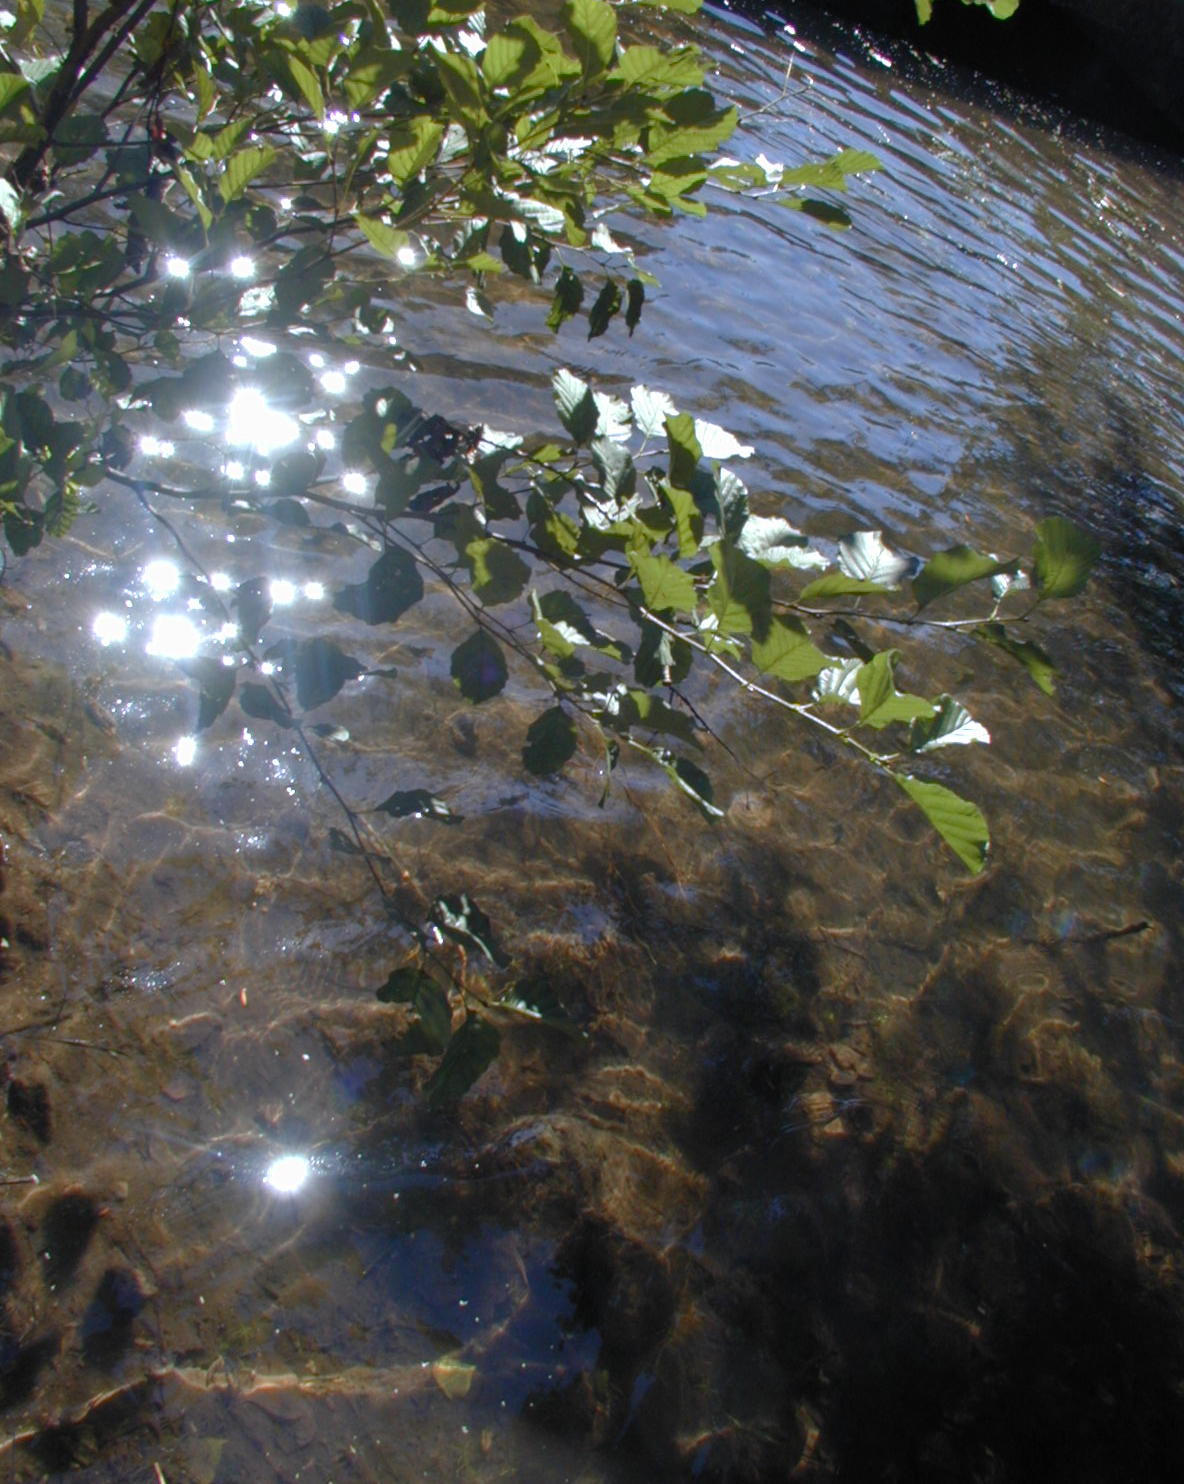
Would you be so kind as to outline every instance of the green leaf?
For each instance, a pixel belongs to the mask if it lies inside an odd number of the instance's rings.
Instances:
[[[430,818],[450,825],[462,822],[463,817],[455,814],[446,802],[423,788],[395,791],[370,812],[383,812],[394,818]]]
[[[253,719],[269,721],[283,727],[289,727],[294,723],[291,714],[268,686],[254,682],[245,682],[238,690],[238,702],[244,713]]]
[[[652,45],[633,45],[621,52],[611,79],[619,79],[635,87],[649,88],[660,87],[699,87],[703,81],[701,58],[696,48],[687,45],[669,51]]]
[[[537,43],[532,36],[522,31],[512,32],[507,30],[497,32],[489,39],[481,60],[481,69],[486,85],[492,89],[518,86],[538,62],[541,54]]]
[[[678,416],[674,403],[666,393],[639,385],[633,387],[631,393],[631,411],[635,428],[647,440],[665,431],[666,419]]]
[[[829,574],[810,583],[799,594],[800,601],[812,601],[824,598],[852,595],[884,593],[892,590],[879,583],[861,579],[851,578],[841,574]]]
[[[325,114],[325,102],[321,85],[313,69],[294,55],[287,55],[286,66],[297,89],[318,119],[323,119]]]
[[[478,629],[452,652],[450,672],[457,687],[467,699],[479,704],[499,694],[507,684],[508,672],[505,659],[498,643],[482,629]]]
[[[668,476],[670,484],[683,489],[693,489],[696,470],[702,454],[701,446],[695,432],[694,420],[689,414],[681,413],[666,418],[664,422],[669,451],[669,467]]]
[[[396,1049],[403,1054],[441,1055],[448,1046],[452,1035],[451,1011],[446,992],[435,980],[410,965],[392,972],[385,984],[375,994],[381,1003],[399,1003],[407,1005],[415,1018],[409,1034],[399,1039]]]
[[[1020,641],[1013,638],[1002,623],[992,622],[978,626],[971,630],[973,636],[983,642],[989,643],[1009,654],[1027,670],[1034,683],[1048,696],[1055,694],[1055,680],[1056,668],[1051,658],[1041,647],[1030,641]]]
[[[768,634],[771,618],[770,576],[766,568],[722,539],[710,546],[710,554],[716,575],[706,592],[706,602],[716,621],[716,630],[723,635],[754,633],[758,639]]]
[[[1100,554],[1101,547],[1094,537],[1061,517],[1051,517],[1037,524],[1037,540],[1034,563],[1034,582],[1042,600],[1075,596],[1084,588],[1090,573]]]
[[[881,584],[893,589],[916,565],[912,558],[903,557],[892,551],[885,545],[880,531],[855,532],[841,539],[839,543],[838,564],[843,573],[849,578]]]
[[[590,442],[596,432],[599,415],[591,388],[583,381],[565,369],[560,369],[552,379],[553,393],[560,421],[578,445],[584,445]]]
[[[578,602],[565,589],[557,589],[539,596],[532,593],[531,600],[536,621],[542,634],[544,624],[551,632],[552,640],[543,639],[555,651],[570,654],[574,646],[586,646],[626,664],[630,657],[629,647],[597,629]]]
[[[275,158],[276,151],[268,146],[250,146],[231,156],[218,183],[219,192],[223,200],[228,204],[240,198],[249,184],[269,166]]]
[[[581,279],[573,270],[565,266],[561,271],[556,283],[551,309],[546,321],[548,328],[557,332],[564,321],[574,316],[580,309],[585,294]]]
[[[417,1018],[422,1044],[413,1044],[411,1049],[435,1055],[445,1052],[451,1040],[451,1011],[446,993],[436,981],[413,965],[405,965],[392,971],[383,986],[376,991],[376,998],[383,1003],[399,1003],[407,1005]]]
[[[984,868],[989,847],[989,832],[985,818],[977,807],[941,785],[916,779],[910,775],[893,774],[894,779],[904,791],[922,810],[935,829],[972,873],[977,874]]]
[[[373,563],[363,583],[345,587],[335,595],[334,606],[338,611],[350,614],[370,625],[394,622],[419,601],[424,595],[423,582],[414,559],[408,551],[400,547],[391,547]]]
[[[1001,562],[994,558],[979,553],[964,545],[958,545],[932,557],[912,582],[913,593],[919,608],[974,581],[1001,573],[1013,573],[1019,564],[1015,562]]]
[[[640,582],[646,605],[650,610],[659,613],[674,610],[693,614],[697,604],[696,588],[690,574],[663,555],[655,556],[632,550],[628,554],[629,561]]]
[[[749,514],[737,538],[737,544],[747,555],[769,567],[787,566],[802,569],[827,566],[826,559],[808,545],[806,537],[781,517],[762,517]]]
[[[411,240],[409,233],[397,228],[378,218],[366,216],[360,213],[354,213],[354,221],[375,250],[388,259],[396,260],[400,251],[408,246]]]
[[[87,159],[108,142],[108,134],[106,125],[101,115],[76,113],[61,119],[55,128],[52,143],[55,156],[63,164],[77,164]]]
[[[477,949],[499,968],[506,968],[510,961],[497,943],[490,919],[466,892],[436,898],[430,910],[429,919],[440,932],[467,950]]]
[[[604,0],[568,0],[564,13],[566,22],[573,39],[573,49],[581,64],[585,77],[592,77],[607,69],[612,64],[618,27],[614,8]]]
[[[428,1102],[434,1106],[459,1101],[495,1059],[500,1045],[500,1035],[496,1027],[483,1018],[470,1013],[452,1038],[440,1063],[425,1089]]]
[[[625,321],[630,337],[640,321],[645,300],[645,286],[641,278],[632,278],[627,285],[627,301]]]
[[[685,712],[676,710],[647,690],[621,688],[609,698],[609,703],[601,714],[606,725],[621,733],[630,733],[634,728],[671,735],[698,745],[692,720]]]
[[[5,112],[13,101],[27,91],[29,85],[27,79],[17,72],[5,72],[0,74],[0,113]]]
[[[991,739],[988,730],[973,719],[964,706],[948,694],[940,697],[935,714],[930,719],[919,718],[912,723],[909,739],[909,751],[925,752],[949,745],[965,745],[976,742],[989,744]]]
[[[42,512],[22,506],[4,512],[3,527],[5,537],[11,549],[16,556],[23,556],[40,544],[43,537],[45,521]]]
[[[21,196],[7,180],[0,180],[0,215],[12,234],[19,234],[24,220],[24,209]]]
[[[476,132],[481,129],[486,116],[482,100],[481,75],[475,62],[470,57],[450,52],[438,52],[435,57],[435,67],[449,104],[449,110],[458,123]]]
[[[862,665],[857,672],[855,682],[860,698],[860,723],[880,729],[895,721],[910,721],[920,717],[929,718],[935,714],[933,705],[921,697],[899,693],[895,689],[894,670],[899,654],[895,649],[877,654],[871,661]]]
[[[813,643],[806,628],[798,620],[774,617],[765,637],[752,640],[751,651],[753,663],[763,672],[792,683],[814,677],[829,663],[828,658]]]
[[[294,676],[298,703],[303,710],[313,710],[334,698],[345,683],[363,674],[365,669],[355,658],[346,654],[334,643],[319,636],[302,641],[285,641],[267,653],[276,655]]]
[[[445,132],[444,124],[425,115],[419,115],[408,121],[401,121],[392,127],[388,141],[387,167],[396,184],[404,186],[436,158]]]
[[[640,626],[641,638],[634,664],[635,678],[642,687],[651,688],[661,685],[678,685],[688,675],[693,664],[694,652],[684,640],[677,638],[647,619],[643,619]]]
[[[236,684],[236,667],[222,664],[220,659],[209,657],[198,657],[191,659],[178,661],[179,667],[199,684],[199,711],[196,727],[197,732],[205,730],[223,713],[234,693]]]
[[[725,812],[715,805],[713,788],[709,776],[692,761],[683,757],[666,754],[662,762],[663,769],[675,784],[678,789],[692,799],[707,818],[722,818]]]
[[[548,980],[539,975],[526,980],[518,982],[505,992],[497,1001],[498,1008],[508,1010],[532,1020],[555,1027],[569,1033],[584,1034],[577,1031],[558,996]]]
[[[588,339],[596,338],[606,332],[612,319],[620,309],[622,298],[620,286],[610,279],[602,288],[589,312],[589,324]]]
[[[695,555],[700,550],[704,532],[703,516],[693,494],[663,481],[661,488],[663,496],[673,510],[675,518],[675,530],[678,538],[680,558],[686,559]]]
[[[534,775],[545,777],[557,773],[577,751],[578,739],[574,720],[562,707],[556,706],[546,711],[532,723],[527,732],[523,755],[523,766]]]

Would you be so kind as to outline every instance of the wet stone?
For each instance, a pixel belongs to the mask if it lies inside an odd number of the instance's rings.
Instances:
[[[9,1082],[6,1093],[6,1105],[9,1118],[26,1129],[43,1145],[51,1141],[52,1123],[49,1093],[45,1084],[13,1077]]]

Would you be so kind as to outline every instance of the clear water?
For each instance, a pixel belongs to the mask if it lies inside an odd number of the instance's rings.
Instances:
[[[711,829],[636,772],[602,810],[591,764],[559,786],[524,781],[515,759],[530,711],[525,690],[470,714],[447,681],[447,610],[431,601],[401,620],[377,661],[402,673],[353,683],[324,712],[352,741],[323,743],[326,769],[354,803],[428,786],[466,817],[457,827],[377,816],[412,914],[442,891],[471,890],[526,971],[545,976],[585,1036],[507,1025],[502,1056],[455,1111],[432,1112],[417,1094],[431,1067],[395,1054],[399,1011],[373,998],[400,953],[359,862],[328,847],[341,816],[286,737],[231,711],[190,745],[197,702],[154,621],[193,617],[153,563],[186,564],[167,533],[115,494],[65,542],[12,563],[0,595],[0,822],[4,836],[6,1114],[0,1194],[0,1478],[104,1481],[603,1480],[1106,1480],[1179,1476],[1184,1325],[1178,1258],[1184,1210],[1180,683],[1184,209],[1172,170],[994,102],[959,101],[937,71],[907,80],[854,36],[839,55],[714,14],[694,27],[746,121],[734,148],[795,162],[842,147],[871,147],[886,168],[850,191],[854,229],[840,236],[774,206],[723,200],[705,222],[634,228],[661,285],[635,338],[547,334],[533,300],[503,305],[491,330],[429,288],[409,298],[400,335],[421,369],[395,371],[421,403],[471,423],[549,427],[548,366],[567,365],[611,391],[645,381],[756,447],[746,474],[756,505],[827,537],[875,525],[902,548],[1027,549],[1034,520],[1060,512],[1096,531],[1106,551],[1097,582],[1041,636],[1064,671],[1050,701],[988,653],[951,640],[923,679],[971,695],[995,739],[989,755],[959,757],[956,779],[992,817],[993,865],[970,882],[877,781],[735,697],[706,698],[736,760],[712,762],[728,818]],[[315,586],[340,583],[347,546],[331,533],[168,513],[208,570],[292,584],[275,625],[364,645]],[[375,354],[326,395],[325,428],[393,371]],[[211,456],[199,433],[173,432],[180,460]],[[294,1154],[310,1161],[297,1189],[273,1165]]]

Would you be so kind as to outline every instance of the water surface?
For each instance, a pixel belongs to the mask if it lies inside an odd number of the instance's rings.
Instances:
[[[485,327],[430,285],[409,293],[400,335],[419,371],[374,354],[328,385],[321,427],[346,418],[362,388],[400,378],[419,402],[460,420],[525,430],[551,426],[548,368],[567,365],[613,392],[643,381],[752,444],[752,502],[828,539],[873,526],[902,549],[1030,549],[1032,522],[1062,512],[1096,532],[1106,551],[1097,582],[1041,635],[1063,672],[1050,700],[992,652],[949,638],[909,675],[911,687],[963,693],[994,736],[948,772],[993,820],[992,865],[970,881],[878,780],[736,695],[703,698],[734,756],[711,760],[727,818],[711,828],[634,768],[607,800],[591,760],[554,785],[525,780],[516,758],[533,704],[525,684],[471,713],[447,679],[449,608],[438,595],[406,615],[380,652],[323,595],[368,558],[335,533],[169,511],[186,549],[114,490],[68,540],[11,563],[4,587],[0,740],[6,1084],[0,1260],[3,1476],[98,1481],[609,1480],[1153,1480],[1179,1477],[1184,1310],[1177,1271],[1184,1198],[1179,670],[1183,212],[1173,174],[1043,118],[967,101],[852,42],[841,55],[713,13],[698,25],[718,87],[743,110],[735,152],[799,161],[840,148],[872,148],[885,169],[852,187],[843,235],[768,203],[722,200],[706,221],[628,228],[661,281],[635,338],[546,334],[540,305],[521,299]],[[358,860],[330,847],[342,818],[291,737],[232,708],[192,745],[197,699],[154,626],[161,615],[206,624],[185,602],[186,552],[229,579],[287,582],[276,631],[328,632],[400,675],[355,681],[323,713],[351,737],[322,743],[323,765],[354,804],[429,786],[465,821],[377,819],[411,916],[442,892],[469,890],[492,915],[523,974],[546,979],[580,1034],[506,1023],[502,1055],[457,1108],[432,1111],[420,1096],[433,1062],[397,1054],[403,1014],[373,994],[405,952]],[[267,1172],[291,1154],[310,1161],[298,1190],[277,1189]],[[219,457],[196,430],[173,432],[175,459]]]

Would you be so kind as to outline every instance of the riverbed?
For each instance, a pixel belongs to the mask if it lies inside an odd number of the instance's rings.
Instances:
[[[549,372],[564,365],[618,396],[644,382],[754,448],[742,471],[760,514],[781,514],[823,543],[874,528],[896,549],[1030,551],[1035,521],[1064,514],[1097,536],[1104,555],[1084,596],[1049,610],[1039,637],[1059,669],[1052,697],[991,648],[950,637],[930,663],[992,733],[949,767],[993,824],[989,868],[972,879],[882,781],[723,688],[703,698],[723,743],[710,758],[723,818],[710,824],[640,767],[622,766],[608,799],[594,758],[541,782],[519,766],[526,692],[470,709],[448,680],[447,606],[436,596],[406,615],[369,668],[325,707],[321,765],[357,808],[414,787],[444,798],[461,822],[378,816],[374,830],[411,916],[441,894],[467,892],[491,915],[516,966],[563,1011],[554,1024],[506,1018],[499,1056],[457,1105],[425,1101],[432,1058],[406,1055],[404,1010],[375,995],[407,950],[360,859],[340,848],[341,812],[290,734],[231,709],[198,736],[196,691],[168,654],[160,618],[188,620],[186,566],[273,585],[277,623],[369,645],[325,596],[353,555],[339,532],[170,509],[174,536],[115,490],[65,538],[10,563],[0,590],[0,811],[6,1108],[0,1193],[0,1477],[136,1484],[479,1480],[1169,1480],[1183,1464],[1184,1025],[1180,675],[1184,225],[1177,168],[853,34],[839,51],[712,11],[690,26],[743,120],[732,152],[798,163],[842,148],[872,149],[883,169],[850,184],[844,233],[767,202],[722,197],[704,221],[623,226],[658,283],[635,336],[544,330],[545,306],[522,296],[482,323],[438,285],[408,289],[399,334],[417,369],[362,355],[326,386],[325,428],[392,375],[420,402],[461,423],[554,431]]]

